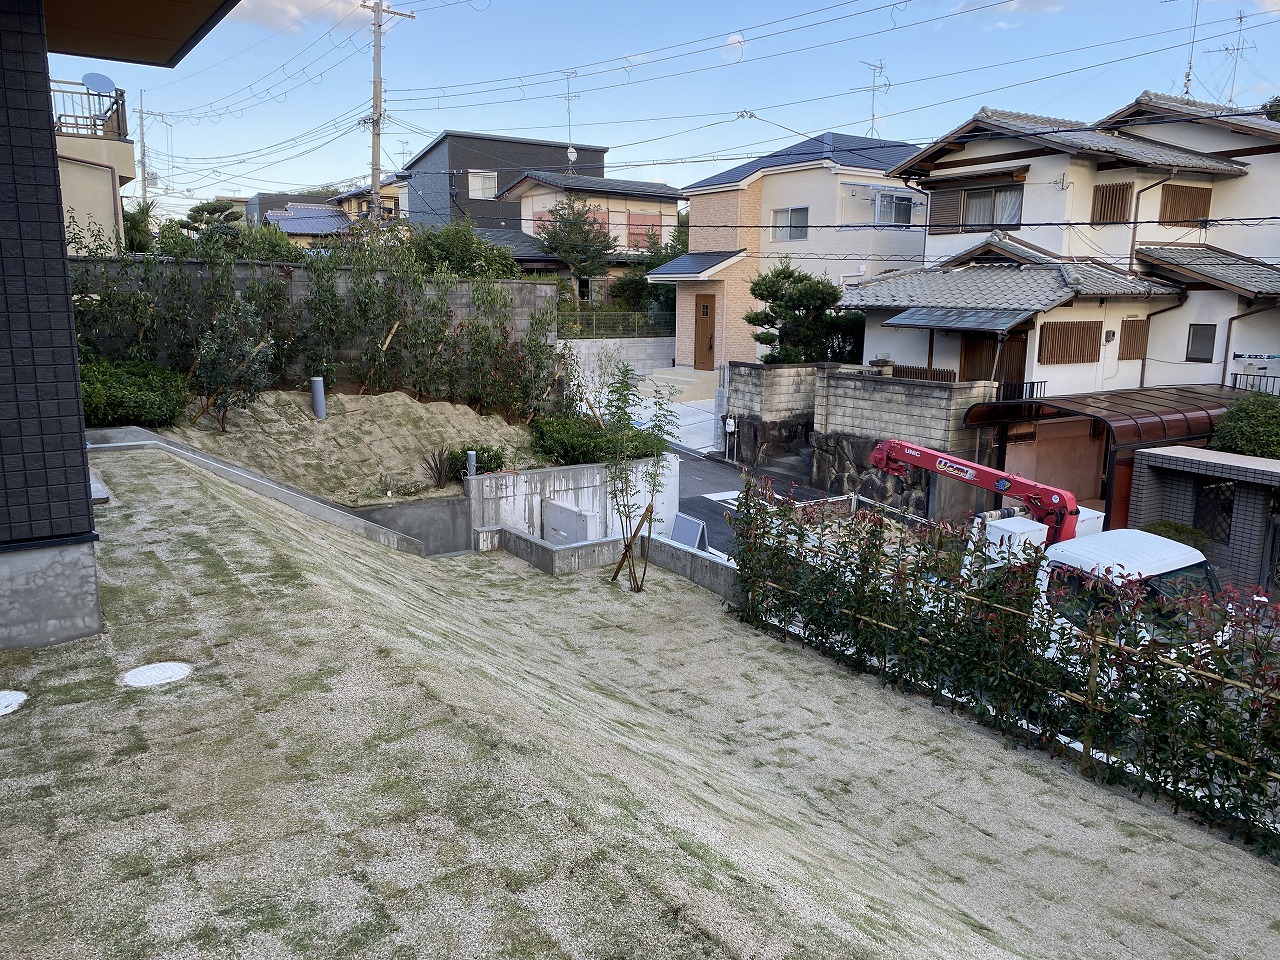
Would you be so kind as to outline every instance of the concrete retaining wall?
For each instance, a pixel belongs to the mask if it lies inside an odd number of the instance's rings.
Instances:
[[[738,604],[741,600],[740,583],[736,566],[720,558],[659,537],[644,537],[643,541],[650,563],[676,574],[717,595],[731,604]]]
[[[560,343],[571,348],[583,370],[595,368],[601,355],[612,351],[619,359],[633,367],[641,375],[646,376],[656,371],[670,368],[674,365],[676,353],[676,337],[644,338],[561,339]]]
[[[476,543],[494,549],[501,549],[552,576],[560,576],[615,565],[622,554],[622,540],[618,537],[567,545],[557,545],[510,528],[482,528],[477,530]]]
[[[101,633],[102,625],[98,596],[94,546],[92,540],[77,542],[45,541],[26,549],[6,548],[0,555],[0,643],[0,649],[40,647]]]
[[[603,465],[593,464],[481,475],[468,481],[465,486],[471,501],[472,526],[477,527],[504,527],[542,539],[543,501],[550,501],[583,513],[588,517],[587,536],[593,540],[621,536],[621,531],[608,494],[606,469]],[[667,533],[678,509],[679,495],[679,459],[672,454],[665,457],[666,479],[655,506],[658,518],[657,529]],[[643,467],[638,462],[632,469],[638,472]],[[645,502],[636,504],[638,514]]]
[[[768,365],[735,361],[729,364],[726,416],[734,418],[737,433],[735,448],[738,462],[754,467],[763,459],[783,454],[807,444],[813,426],[816,372],[813,364],[786,364]]]
[[[462,495],[421,501],[358,509],[353,511],[356,515],[377,525],[406,535],[421,543],[424,556],[437,556],[471,551],[473,547],[470,500]]]

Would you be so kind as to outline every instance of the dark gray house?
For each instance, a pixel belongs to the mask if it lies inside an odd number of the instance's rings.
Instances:
[[[265,214],[271,211],[284,210],[289,203],[314,204],[324,202],[325,198],[318,197],[314,194],[268,193],[256,193],[246,201],[245,222],[260,227],[264,222]]]
[[[436,226],[470,217],[478,228],[520,230],[520,202],[494,199],[532,170],[579,174],[594,177],[603,177],[607,147],[572,145],[577,157],[569,160],[570,143],[527,139],[445,130],[404,166],[409,178],[406,205],[409,220],[417,224]]]

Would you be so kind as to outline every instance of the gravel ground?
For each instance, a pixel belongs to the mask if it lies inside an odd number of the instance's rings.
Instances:
[[[625,594],[598,572],[554,580],[500,553],[431,561],[391,552],[303,517],[154,451],[93,455],[116,500],[98,512],[105,635],[55,648],[0,654],[0,687],[28,690],[32,701],[0,722],[0,953],[10,957],[711,958],[1171,958],[1280,956],[1280,870],[1157,806],[1093,785],[1042,754],[1005,749],[996,737],[924,702],[884,690],[795,645],[782,643],[732,621],[714,597],[658,570],[644,595]],[[114,683],[118,671],[165,658],[193,663],[191,678],[167,687],[127,691]]]
[[[183,417],[175,428],[159,431],[187,444],[350,507],[460,494],[460,483],[437,491],[430,483],[421,461],[423,456],[444,446],[452,449],[477,443],[505,448],[510,468],[530,465],[529,430],[497,416],[482,416],[467,406],[440,402],[421,403],[400,392],[369,396],[331,394],[327,398],[327,419],[318,422],[311,413],[309,392],[269,391],[247,409],[232,411],[224,434],[211,417],[206,417],[193,426]]]

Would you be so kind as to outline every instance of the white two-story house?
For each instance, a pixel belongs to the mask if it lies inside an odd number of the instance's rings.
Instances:
[[[827,132],[684,187],[689,203],[689,253],[649,273],[649,281],[677,285],[677,366],[710,371],[732,361],[755,361],[762,349],[751,336],[756,331],[742,320],[744,314],[762,306],[748,292],[752,278],[789,256],[796,267],[841,284],[923,262],[926,194],[886,174],[918,151],[914,145]]]
[[[907,375],[940,380],[997,380],[1002,385],[995,401],[969,410],[968,426],[996,429],[997,460],[1007,468],[1066,486],[1110,509],[1128,504],[1127,471],[1133,447],[1162,442],[1203,442],[1241,376],[1262,374],[1271,355],[1280,356],[1280,271],[1272,263],[1280,253],[1280,228],[1272,226],[1280,177],[1280,124],[1234,108],[1147,93],[1096,124],[986,109],[889,173],[930,194],[925,267],[850,284],[843,304],[866,312],[865,355],[892,360]]]

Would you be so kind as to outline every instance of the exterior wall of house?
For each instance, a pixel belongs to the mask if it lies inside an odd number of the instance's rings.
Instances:
[[[398,183],[382,183],[380,191],[381,197],[384,208],[397,210],[397,215],[403,215],[403,209],[401,205],[401,199],[404,188]],[[368,209],[369,203],[369,197],[367,193],[346,198],[338,205],[350,216],[355,218]],[[316,202],[313,197],[312,202]]]
[[[109,243],[123,234],[123,214],[119,191],[119,179],[113,167],[90,163],[59,155],[58,160],[59,179],[62,186],[62,198],[64,223],[70,225],[73,216],[80,229],[87,231],[96,226],[102,230]],[[78,245],[70,245],[69,251],[74,254],[84,252]]]
[[[1280,354],[1280,344],[1276,335],[1280,328],[1280,307],[1262,313],[1236,320],[1230,334],[1230,343],[1226,346],[1227,374],[1224,385],[1232,386],[1232,375],[1249,373],[1274,376],[1280,376],[1280,360],[1252,359],[1234,359],[1234,354],[1271,355]],[[1243,312],[1245,308],[1241,306],[1236,312]],[[1224,329],[1223,336],[1225,341],[1226,333]]]
[[[1233,293],[1217,290],[1197,290],[1189,293],[1186,302],[1178,309],[1160,315],[1153,320],[1149,340],[1145,386],[1222,383],[1224,363],[1229,372],[1243,372],[1245,363],[1228,361],[1226,338],[1229,317],[1246,309]],[[1213,363],[1189,362],[1187,356],[1190,328],[1192,324],[1213,324],[1215,328]],[[1240,329],[1233,329],[1233,352],[1280,352],[1280,343],[1273,332],[1261,343],[1265,331],[1261,324],[1249,327],[1252,333],[1253,350],[1245,351],[1239,343]],[[1231,382],[1228,372],[1227,385]]]
[[[450,194],[451,185],[449,155],[450,140],[445,138],[405,170],[410,175],[407,184],[407,208],[408,218],[412,223],[427,226],[441,226],[454,220]]]
[[[1027,359],[1025,379],[1029,381],[1046,381],[1045,393],[1051,396],[1105,390],[1127,389],[1139,386],[1142,374],[1142,360],[1119,361],[1120,329],[1124,317],[1146,317],[1151,311],[1173,304],[1172,300],[1150,301],[1103,300],[1079,298],[1071,307],[1060,307],[1036,316],[1034,328],[1028,334]],[[1095,363],[1044,364],[1038,360],[1043,324],[1061,321],[1103,321],[1103,337],[1099,361]],[[1111,342],[1106,342],[1109,335],[1114,337]]]
[[[258,226],[262,225],[264,215],[271,211],[284,209],[288,203],[317,203],[317,197],[308,195],[276,193],[260,193],[252,196],[245,203],[245,222]]]
[[[915,366],[926,366],[929,360],[928,351],[928,331],[912,329],[901,329],[883,326],[884,321],[900,312],[896,310],[868,310],[864,338],[864,362],[874,359],[890,359],[899,364]],[[961,337],[957,334],[946,332],[936,332],[934,338],[933,365],[935,369],[959,370]]]
[[[689,201],[689,252],[723,251],[740,249],[748,246],[746,240],[749,232],[739,230],[736,225],[741,222],[739,210],[744,192],[735,187],[715,193],[694,195]]]
[[[629,249],[629,213],[661,216],[661,225],[658,229],[663,244],[669,242],[677,224],[678,209],[676,200],[668,201],[612,195],[588,195],[583,195],[590,204],[599,208],[602,215],[608,217],[611,233],[620,250]],[[526,233],[536,235],[536,226],[541,218],[566,196],[565,190],[547,185],[529,188],[520,198],[521,229]]]
[[[15,149],[0,151],[0,317],[0,457],[0,594],[0,646],[37,646],[95,633],[102,629],[91,544],[97,539],[91,506],[81,398],[47,58],[42,0],[10,0],[0,23],[0,49],[5,50],[5,68],[0,73],[0,113]]]

